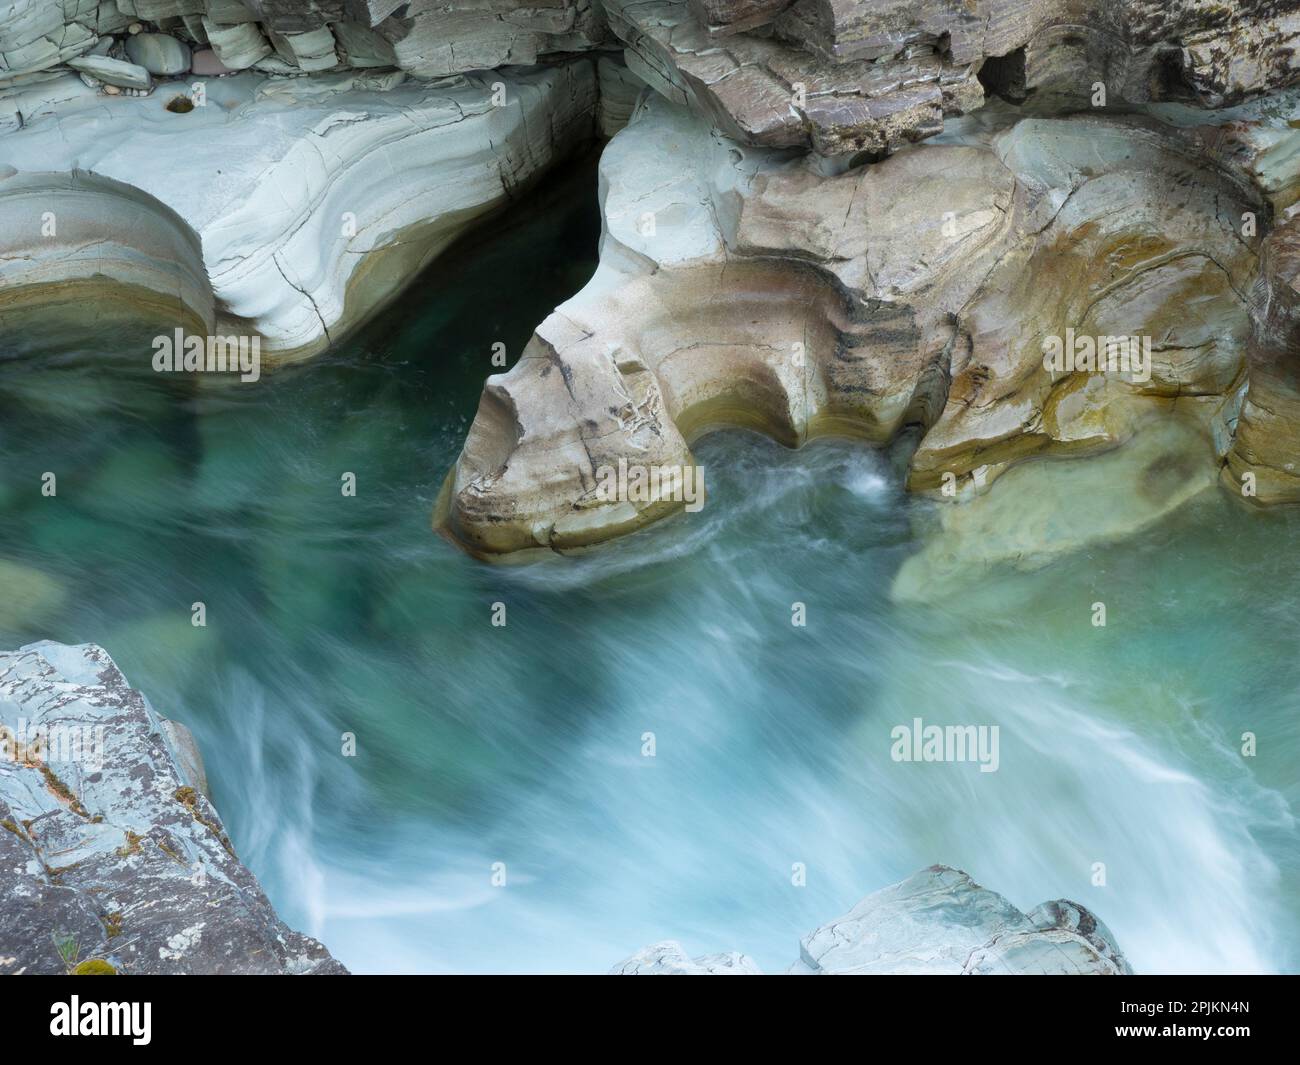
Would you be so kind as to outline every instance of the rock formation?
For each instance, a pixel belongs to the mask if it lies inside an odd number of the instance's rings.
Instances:
[[[599,271],[587,287],[548,318],[511,372],[488,378],[478,415],[440,505],[440,523],[471,550],[489,556],[531,548],[561,550],[595,543],[684,508],[680,499],[607,499],[599,490],[599,470],[615,466],[692,467],[690,444],[712,429],[733,424],[760,429],[792,447],[825,433],[852,434],[882,445],[910,426],[922,433],[911,462],[908,486],[950,503],[982,497],[1006,471],[1032,457],[1073,457],[1123,448],[1106,473],[1133,482],[1132,506],[1093,527],[1097,536],[1138,529],[1212,483],[1217,466],[1230,447],[1247,378],[1244,354],[1260,236],[1294,197],[1299,135],[1275,106],[1251,105],[1185,125],[1182,112],[1040,118],[992,106],[930,141],[871,165],[828,174],[814,159],[734,142],[675,104],[649,96],[601,158],[601,192],[605,223]],[[1149,337],[1148,371],[1097,373],[1050,367],[1044,353],[1074,337]],[[966,537],[990,561],[1002,556],[1026,561],[1080,544],[1069,537],[1026,544],[1023,522],[982,500],[979,508],[943,507],[954,522],[988,516],[982,537]],[[1022,486],[1011,511],[1036,493]]]
[[[150,97],[106,99],[74,79],[45,82],[0,97],[0,160],[0,214],[9,219],[0,236],[0,307],[8,310],[51,303],[76,290],[81,298],[171,304],[171,316],[197,333],[259,335],[263,352],[280,361],[317,353],[386,303],[429,261],[479,217],[514,197],[547,166],[596,134],[598,77],[590,59],[565,65],[460,78],[437,86],[391,73],[341,73],[306,79],[283,79],[252,73],[208,81],[203,106],[175,114]]]
[[[201,760],[185,727],[160,717],[101,648],[44,642],[0,654],[0,896],[0,974],[64,973],[109,967],[121,974],[332,974],[346,971],[319,943],[284,926],[251,873],[242,865],[207,794]]]
[[[863,899],[845,915],[814,930],[800,941],[800,955],[788,971],[797,975],[1131,975],[1131,969],[1107,927],[1085,907],[1065,899],[1047,902],[1024,914],[1002,896],[975,883],[965,872],[938,864]],[[676,942],[668,941],[638,952],[611,970],[611,975],[757,975],[760,970],[746,955],[733,953],[704,956],[691,961]]]
[[[1095,96],[1100,85],[1112,104],[1188,99],[1217,108],[1300,81],[1300,7],[1260,0],[1226,6],[1183,0],[984,0],[962,4],[931,0],[605,0],[612,31],[627,45],[628,66],[664,95],[692,109],[731,136],[749,145],[808,148],[824,155],[887,151],[943,131],[945,119],[980,108],[987,90],[1020,101],[1035,95],[1079,103]]]
[[[607,33],[597,4],[583,0],[304,0],[15,0],[0,15],[0,83],[49,69],[92,51],[102,35],[141,31],[146,21],[190,50],[210,52],[227,72],[251,69],[270,74],[309,74],[348,69],[399,68],[421,77],[434,78],[509,65],[533,65],[543,56],[587,50],[603,41]],[[174,58],[180,53],[174,46],[165,46]]]
[[[1260,275],[1252,293],[1251,334],[1247,349],[1249,365],[1249,386],[1222,477],[1229,489],[1259,503],[1300,502],[1300,213],[1270,232],[1260,255]]]

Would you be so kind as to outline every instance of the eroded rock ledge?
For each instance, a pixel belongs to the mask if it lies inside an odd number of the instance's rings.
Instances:
[[[239,860],[207,795],[201,760],[185,727],[160,717],[100,647],[43,642],[0,654],[0,897],[0,974],[64,973],[85,966],[128,974],[334,974],[347,972],[318,942],[283,925],[252,874]]]
[[[338,73],[294,80],[249,73],[207,81],[205,105],[183,114],[169,112],[156,98],[105,98],[70,75],[0,95],[0,127],[12,115],[10,132],[0,132],[0,311],[11,313],[77,298],[160,307],[157,314],[202,335],[256,335],[271,362],[319,353],[381,307],[476,219],[520,194],[545,168],[597,134],[598,68],[590,58],[566,64],[465,76],[434,84],[391,73]]]
[[[800,955],[787,972],[796,975],[1130,975],[1132,970],[1107,927],[1083,905],[1067,900],[1050,901],[1024,914],[1002,896],[975,883],[965,872],[938,864],[863,899],[845,915],[818,928],[800,941]],[[729,953],[689,958],[677,942],[666,941],[637,952],[610,971],[614,975],[760,975],[759,967],[745,954]]]
[[[1026,563],[1080,542],[1051,537],[1053,527],[1109,538],[1141,528],[1211,485],[1232,445],[1252,369],[1245,358],[1261,242],[1273,219],[1295,203],[1300,166],[1297,96],[1290,94],[1193,119],[1185,106],[1154,105],[1143,112],[1045,118],[993,105],[949,127],[943,136],[867,166],[829,174],[811,157],[741,144],[664,99],[649,95],[606,150],[599,167],[604,225],[600,266],[590,285],[545,320],[511,372],[488,378],[479,411],[440,504],[438,524],[484,558],[535,548],[562,551],[599,542],[683,509],[680,499],[610,500],[601,494],[599,471],[618,466],[691,467],[693,442],[720,426],[756,427],[791,447],[830,432],[884,444],[911,427],[921,434],[907,477],[909,488],[957,505],[941,508],[949,538],[900,577],[899,593],[920,594],[940,576],[1004,557]],[[1071,335],[1149,337],[1150,375],[1048,368],[1044,345]],[[1130,502],[1112,511],[1071,513],[1093,505],[1076,477],[1102,477]],[[1050,477],[1032,460],[1104,453],[1105,466],[1055,463]],[[996,493],[993,486],[1016,467],[1017,492]],[[1043,500],[1042,513],[1025,517],[1025,500]]]

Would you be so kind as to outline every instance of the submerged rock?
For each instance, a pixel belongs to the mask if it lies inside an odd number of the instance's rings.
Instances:
[[[253,973],[258,974],[325,974],[346,972],[319,943],[284,926],[251,873],[239,862],[219,816],[208,800],[198,753],[186,728],[159,716],[101,648],[41,642],[0,656],[0,974],[62,973],[87,962],[107,963],[119,974]]]
[[[1108,928],[1082,905],[1064,899],[1043,903],[1026,915],[1002,896],[975,883],[965,872],[938,864],[863,899],[845,915],[811,932],[800,941],[800,957],[788,971],[797,975],[1130,975],[1132,971]],[[689,959],[676,942],[668,941],[640,951],[611,970],[611,975],[676,975],[759,974],[759,970],[746,955],[731,953]]]

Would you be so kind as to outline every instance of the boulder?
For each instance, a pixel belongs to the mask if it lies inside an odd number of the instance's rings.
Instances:
[[[1026,915],[1001,895],[982,887],[961,870],[937,864],[859,901],[848,913],[814,930],[800,941],[800,955],[788,971],[795,975],[1131,975],[1132,970],[1109,930],[1088,908],[1065,899],[1040,904]],[[733,952],[689,958],[676,941],[665,941],[638,952],[611,969],[611,975],[762,975],[758,967],[746,955]]]
[[[143,33],[126,38],[125,45],[126,53],[133,63],[158,76],[175,76],[188,72],[191,67],[191,50],[187,44],[170,35],[157,33]]]
[[[0,654],[0,898],[0,974],[62,973],[92,960],[123,974],[330,974],[347,972],[318,942],[284,926],[249,870],[240,862],[219,815],[202,790],[201,765],[186,729],[159,716],[143,695],[131,687],[103,648],[42,642]]]
[[[1044,904],[1027,916],[1002,896],[977,884],[965,872],[938,864],[863,899],[845,915],[813,931],[800,942],[800,957],[790,971],[799,974],[840,975],[904,974],[991,975],[1128,975],[1131,970],[1107,929],[1086,908],[1067,900]]]

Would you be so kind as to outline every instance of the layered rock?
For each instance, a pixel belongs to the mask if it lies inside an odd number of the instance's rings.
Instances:
[[[824,155],[887,151],[942,131],[945,119],[980,107],[986,87],[1018,101],[1036,93],[1073,103],[1129,104],[1182,98],[1207,107],[1221,107],[1262,92],[1283,88],[1300,79],[1300,5],[1262,0],[1227,6],[1188,0],[983,0],[969,4],[922,0],[691,0],[606,0],[611,29],[627,46],[628,64],[657,89],[749,145],[808,148]]]
[[[1243,498],[1260,504],[1300,502],[1300,212],[1269,233],[1262,250],[1260,276],[1252,293],[1249,385],[1232,446],[1223,470],[1224,486]]]
[[[944,116],[960,114],[982,105],[984,95],[972,65],[948,62],[933,48],[910,49],[894,61],[835,62],[769,36],[739,33],[719,42],[709,35],[684,0],[605,0],[612,31],[627,44],[626,58],[630,69],[671,100],[689,107],[737,140],[753,145],[809,149],[828,156],[861,152],[882,153],[942,131]]]
[[[70,78],[40,84],[0,100],[9,113],[0,194],[12,223],[0,230],[0,305],[29,307],[64,297],[76,281],[81,300],[104,298],[175,305],[176,326],[207,323],[203,332],[260,336],[263,353],[274,359],[298,358],[322,350],[380,307],[477,218],[515,197],[547,166],[593,136],[597,127],[597,78],[590,59],[565,65],[461,78],[437,86],[389,74],[341,74],[289,80],[250,74],[209,82],[203,104],[179,115],[139,97],[110,102]]]
[[[598,5],[589,0],[356,0],[98,0],[17,0],[0,13],[0,83],[54,67],[89,51],[101,36],[149,26],[176,40],[178,45],[163,45],[169,56],[168,69],[152,73],[177,73],[178,47],[211,50],[226,72],[250,69],[279,74],[309,74],[342,69],[400,68],[416,76],[434,78],[510,65],[532,65],[545,56],[585,51],[601,44],[607,35]]]
[[[681,497],[606,498],[601,471],[616,467],[691,468],[690,444],[719,426],[757,427],[792,447],[823,433],[856,435],[881,445],[911,426],[923,432],[910,464],[909,487],[953,504],[986,493],[1005,471],[1032,458],[1069,458],[1134,444],[1109,472],[1132,480],[1132,505],[1093,526],[1096,535],[1115,535],[1147,525],[1209,484],[1231,438],[1246,377],[1247,297],[1257,266],[1248,218],[1265,228],[1274,192],[1287,184],[1275,169],[1268,190],[1254,183],[1261,154],[1206,156],[1205,127],[1178,126],[1143,115],[1042,119],[997,108],[882,162],[836,174],[783,151],[751,148],[720,135],[682,108],[649,96],[601,158],[601,190],[605,223],[600,267],[590,285],[544,322],[512,371],[488,379],[479,412],[439,506],[438,523],[472,551],[489,557],[530,548],[563,550],[599,542],[685,508]],[[1098,340],[1131,335],[1149,341],[1148,373],[1054,366],[1044,351],[1076,334]],[[980,561],[1040,559],[1079,544],[1045,517],[1038,551],[1026,551],[1025,530],[985,508],[962,516],[1000,532],[983,538]],[[1273,155],[1293,158],[1296,133],[1280,116],[1260,114],[1253,127]],[[966,557],[944,549],[938,571],[961,567]]]
[[[800,955],[788,971],[797,975],[1129,975],[1132,971],[1110,932],[1096,916],[1080,904],[1063,899],[1044,903],[1025,914],[1002,896],[979,885],[961,870],[935,865],[863,899],[845,915],[814,930],[800,941]],[[640,951],[614,968],[611,975],[697,975],[758,973],[757,967],[743,954],[709,955],[690,961],[676,942],[666,942]]]
[[[44,642],[0,654],[0,904],[0,974],[31,974],[110,970],[124,974],[327,974],[347,971],[316,941],[284,926],[249,870],[241,864],[205,789],[200,760],[184,727],[160,717],[101,648]]]

